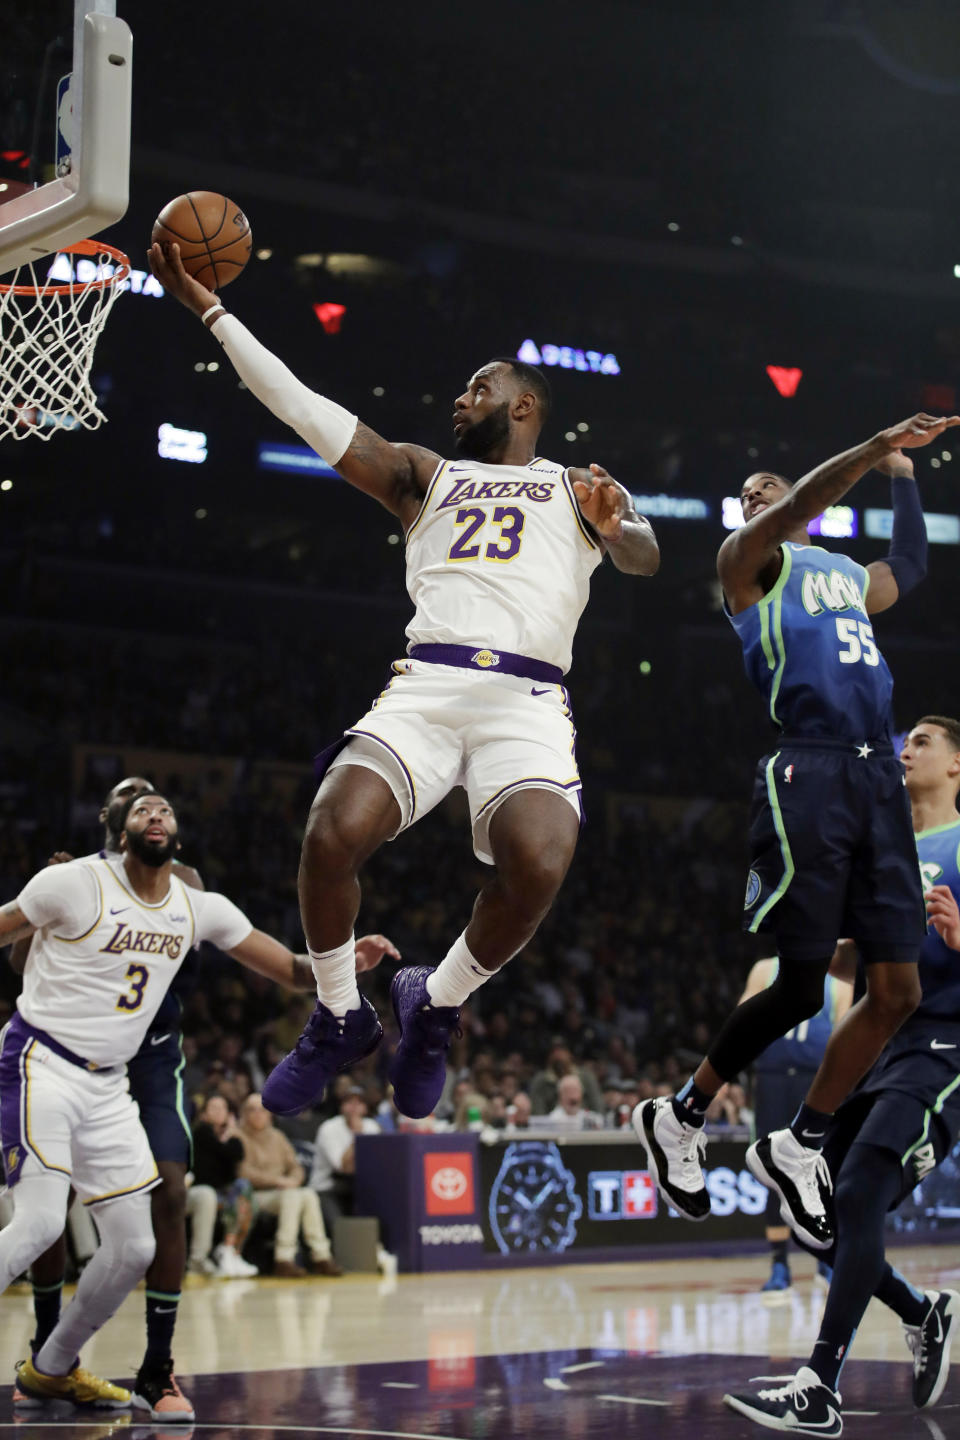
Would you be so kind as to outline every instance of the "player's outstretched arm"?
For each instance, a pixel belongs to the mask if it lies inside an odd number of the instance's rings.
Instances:
[[[413,521],[423,495],[441,457],[415,445],[389,443],[362,423],[352,413],[306,386],[234,316],[228,313],[216,295],[185,272],[176,243],[166,250],[155,242],[148,252],[150,268],[163,287],[201,319],[222,346],[247,388],[278,418],[295,430],[321,457],[353,485],[374,497],[408,526]]]
[[[240,945],[228,952],[242,964],[285,988],[308,993],[316,990],[316,979],[308,956],[297,955],[264,932],[254,929]],[[377,934],[358,938],[356,942],[356,972],[360,974],[375,967],[386,954],[398,960],[402,957],[396,947],[384,936]]]
[[[748,604],[758,597],[749,595],[779,550],[779,546],[840,498],[870,469],[880,464],[895,451],[927,445],[949,428],[960,425],[960,416],[935,417],[921,413],[879,433],[870,440],[828,460],[797,482],[786,496],[754,516],[725,540],[719,551],[717,562],[718,575],[728,602],[742,598]]]
[[[867,567],[870,581],[865,600],[868,613],[877,613],[891,607],[900,596],[910,592],[926,576],[927,558],[927,533],[911,458],[899,450],[894,450],[873,468],[890,477],[893,521],[889,551],[886,559],[869,563]]]
[[[571,481],[581,512],[601,540],[616,567],[623,572],[648,576],[655,574],[659,568],[660,554],[654,531],[646,518],[638,514],[628,491],[601,466],[592,463],[588,469],[577,468],[570,471]]]
[[[37,926],[28,921],[20,907],[18,901],[14,900],[0,907],[0,946],[12,945],[21,940],[29,939],[35,932]]]

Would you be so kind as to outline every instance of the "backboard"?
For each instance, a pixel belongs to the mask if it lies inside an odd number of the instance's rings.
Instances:
[[[13,100],[0,128],[0,275],[95,234],[122,217],[127,208],[129,187],[132,39],[128,25],[116,15],[116,0],[31,0],[13,19],[4,21],[0,60],[0,89]]]

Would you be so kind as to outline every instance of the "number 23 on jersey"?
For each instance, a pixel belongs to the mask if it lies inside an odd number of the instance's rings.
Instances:
[[[519,553],[525,521],[524,512],[516,507],[497,506],[491,515],[480,507],[469,507],[458,510],[454,520],[455,525],[462,527],[460,535],[453,542],[446,557],[448,564],[481,559],[501,563],[510,561]],[[487,540],[491,527],[494,531],[494,539]]]

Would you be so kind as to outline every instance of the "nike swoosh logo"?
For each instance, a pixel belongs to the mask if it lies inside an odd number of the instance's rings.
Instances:
[[[123,907],[111,908],[110,913],[111,915],[115,915],[120,913],[124,913],[128,906]]]
[[[551,687],[542,688],[532,687],[530,692],[532,696],[537,696],[550,693]]]
[[[172,1032],[167,1032],[159,1036],[150,1036],[150,1043],[152,1047],[160,1044],[169,1039]]]
[[[178,1307],[174,1306],[173,1307],[159,1308],[159,1307],[155,1309],[154,1313],[158,1315],[172,1313],[176,1313]]]
[[[826,1132],[814,1132],[803,1130],[801,1133],[804,1138],[821,1139],[823,1138]]]
[[[949,1043],[932,1040],[929,1047],[933,1050],[939,1050],[954,1049],[958,1047],[955,1043]]]

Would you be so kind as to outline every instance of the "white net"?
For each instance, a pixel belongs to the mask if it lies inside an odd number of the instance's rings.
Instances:
[[[31,435],[46,441],[61,430],[96,429],[105,421],[90,380],[95,348],[110,312],[129,275],[129,261],[121,252],[89,240],[54,258],[39,262],[40,276],[32,263],[23,266],[0,286],[0,438],[24,439]]]

